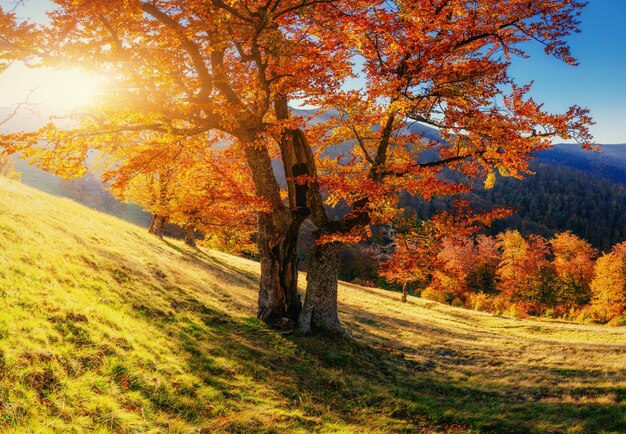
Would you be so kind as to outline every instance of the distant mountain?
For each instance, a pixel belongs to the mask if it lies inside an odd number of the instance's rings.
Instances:
[[[539,163],[559,165],[581,170],[593,174],[595,177],[607,179],[619,183],[626,184],[626,144],[613,144],[601,146],[601,153],[592,152],[582,149],[578,146],[569,144],[558,144],[551,149],[538,154],[537,159]]]

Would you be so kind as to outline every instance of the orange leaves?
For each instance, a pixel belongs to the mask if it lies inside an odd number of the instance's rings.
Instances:
[[[340,232],[322,235],[316,240],[316,244],[324,244],[328,243],[337,242],[348,244],[356,244],[362,242],[366,240],[371,236],[371,232],[369,228],[354,227],[350,231],[346,232]]]
[[[109,181],[112,190],[117,196],[140,205],[152,213],[167,218],[169,222],[199,231],[210,246],[238,253],[256,251],[251,239],[256,220],[254,212],[266,208],[267,204],[249,191],[250,174],[234,149],[215,150],[210,148],[211,142],[210,137],[197,136],[188,138],[153,134],[144,142],[110,155],[100,163],[106,166],[103,178]]]
[[[548,314],[575,319],[618,323],[626,308],[626,263],[622,254],[622,243],[614,247],[612,252],[603,255],[594,262],[596,252],[583,240],[569,233],[558,234],[550,241],[535,235],[524,237],[517,231],[506,231],[495,238],[482,235],[475,237],[447,230],[442,232],[431,222],[413,226],[409,231],[399,230],[395,236],[395,251],[381,267],[382,274],[389,280],[401,282],[421,281],[424,290],[421,296],[440,302],[466,306],[475,309],[514,315],[541,315]]]
[[[525,56],[525,45],[539,40],[545,44],[549,53],[569,63],[573,62],[564,38],[577,30],[576,14],[585,6],[578,1],[506,2],[483,0],[475,2],[433,2],[429,0],[404,0],[390,4],[363,1],[337,5],[350,11],[340,18],[342,25],[335,30],[358,59],[353,69],[364,85],[358,90],[343,90],[310,95],[316,103],[338,111],[330,119],[315,126],[320,186],[327,192],[327,204],[334,206],[344,203],[359,208],[345,218],[364,227],[374,222],[387,223],[392,217],[389,198],[404,192],[429,199],[471,190],[475,179],[484,177],[484,188],[493,187],[497,174],[520,178],[529,173],[528,162],[532,154],[550,146],[554,138],[576,139],[586,147],[592,140],[588,128],[591,123],[587,110],[573,107],[563,114],[551,114],[528,96],[530,85],[517,86],[509,73],[509,56]],[[442,141],[426,141],[424,135],[413,133],[416,123],[435,127]]]
[[[427,279],[427,277],[438,264],[437,255],[441,245],[441,237],[429,222],[412,222],[408,220],[402,222],[392,235],[393,239],[393,252],[387,260],[381,263],[380,269],[381,275],[391,281],[400,283],[413,282]]]
[[[499,289],[508,300],[512,302],[523,298],[524,294],[529,288],[538,275],[540,268],[548,263],[548,258],[549,248],[547,242],[544,238],[537,236],[530,236],[527,241],[518,231],[507,231],[498,235],[499,246],[502,251],[502,259],[498,267]]]
[[[436,231],[443,237],[461,237],[468,236],[476,232],[481,228],[490,226],[495,220],[504,218],[512,215],[511,209],[507,207],[497,208],[482,213],[476,212],[471,208],[469,202],[455,199],[453,209],[449,211],[443,211],[433,216],[432,223]]]
[[[386,2],[377,0],[335,1],[332,8],[324,3],[283,0],[268,8],[265,2],[145,1],[101,2],[59,0],[45,33],[49,61],[85,65],[109,76],[109,91],[71,131],[42,130],[36,138],[48,141],[43,146],[31,139],[23,149],[49,170],[81,171],[89,149],[96,149],[106,166],[104,176],[120,194],[128,195],[131,188],[134,199],[171,216],[196,212],[233,225],[236,216],[248,223],[250,211],[273,212],[284,204],[270,160],[278,157],[285,131],[306,128],[309,141],[300,151],[298,165],[306,161],[307,175],[297,175],[296,184],[307,182],[305,201],[321,231],[331,240],[353,242],[366,238],[371,224],[388,224],[398,215],[397,200],[403,192],[429,199],[470,191],[483,176],[485,188],[493,185],[496,174],[518,177],[528,173],[528,160],[534,152],[548,147],[554,137],[574,138],[585,144],[590,143],[588,111],[575,106],[563,114],[550,114],[528,96],[529,86],[517,86],[509,75],[508,56],[524,56],[525,45],[539,38],[551,54],[573,64],[564,38],[577,29],[576,15],[583,5],[576,0],[514,1],[479,0],[474,2],[417,0]],[[437,232],[469,233],[508,212],[501,210],[479,216],[452,212],[438,216],[433,223]],[[315,116],[289,114],[284,102],[297,98],[324,108]],[[334,223],[323,206],[345,209]],[[142,187],[168,199],[160,206]],[[254,177],[243,166],[245,160]]]
[[[575,281],[579,286],[584,286],[584,282],[590,282],[593,272],[593,258],[597,255],[597,251],[588,243],[570,232],[564,232],[556,235],[550,242],[554,256],[554,263],[556,270],[560,277],[566,280],[570,279]]]
[[[34,44],[38,36],[34,25],[27,22],[18,22],[15,13],[11,13],[4,10],[0,6],[0,73],[6,69],[12,61],[24,59],[35,54]]]

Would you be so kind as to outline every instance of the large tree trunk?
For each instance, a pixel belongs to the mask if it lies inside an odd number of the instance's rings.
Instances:
[[[404,282],[402,289],[402,302],[405,303],[409,300],[407,300],[408,292],[408,283],[406,282]]]
[[[338,286],[339,254],[342,244],[334,243],[315,244],[310,251],[307,279],[307,289],[303,308],[299,320],[298,329],[300,333],[306,334],[317,328],[345,336],[349,336],[341,324],[338,315],[337,294]]]
[[[271,204],[272,209],[268,212],[260,212],[258,220],[258,244],[261,266],[261,276],[258,297],[258,318],[270,323],[282,322],[283,318],[287,318],[296,324],[301,308],[300,296],[297,291],[297,280],[298,258],[296,248],[298,234],[304,217],[285,207],[280,198],[280,189],[276,181],[267,149],[252,143],[245,145],[247,162],[251,170],[257,196],[264,198]]]
[[[310,252],[307,279],[307,288],[304,305],[298,323],[298,330],[302,333],[309,333],[314,328],[323,328],[348,337],[338,318],[337,295],[340,243],[332,243],[320,245],[314,245]],[[299,129],[291,129],[285,134],[281,143],[281,154],[288,184],[290,207],[299,217],[305,218],[311,215],[314,223],[320,230],[326,231],[332,226],[327,217],[318,182],[314,155],[304,132]],[[276,114],[279,119],[288,119],[289,113],[286,98],[278,99],[275,104]]]
[[[267,214],[261,214],[259,218],[259,227],[258,242],[260,254],[261,270],[261,278],[258,301],[258,317],[269,323],[277,323],[285,317],[295,323],[298,319],[301,309],[301,301],[297,286],[298,266],[298,258],[296,248],[297,238],[301,223],[300,219],[294,219],[286,232],[277,229],[272,222],[272,216]]]
[[[298,292],[298,269],[299,259],[297,249],[297,243],[301,225],[304,220],[299,216],[294,216],[290,226],[286,233],[280,249],[280,279],[281,287],[285,295],[285,302],[286,316],[295,323],[298,321],[302,305],[300,294]]]
[[[196,242],[195,234],[195,230],[193,226],[188,224],[185,228],[185,235],[184,240],[185,244],[191,247],[197,247]]]
[[[151,222],[149,229],[149,233],[153,234],[161,238],[163,237],[165,228],[166,221],[165,217],[153,214]]]
[[[270,159],[266,148],[253,145],[246,147],[247,161],[251,169],[256,188],[256,194],[270,200],[274,206],[273,213],[261,213],[259,217],[259,234],[258,238],[261,264],[261,279],[258,302],[258,317],[268,322],[272,322],[287,317],[294,323],[298,322],[302,304],[298,290],[298,267],[297,242],[301,225],[310,214],[311,195],[309,190],[311,179],[315,179],[315,169],[312,151],[302,131],[297,129],[289,129],[284,131],[279,142],[280,151],[288,189],[289,206],[285,207],[279,197],[280,190],[273,172]],[[286,96],[275,100],[275,112],[278,119],[285,120],[290,116]],[[308,177],[304,181],[298,177]]]

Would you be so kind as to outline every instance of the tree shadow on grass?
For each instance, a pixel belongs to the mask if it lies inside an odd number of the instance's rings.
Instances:
[[[258,285],[258,276],[252,273],[243,270],[235,266],[231,263],[227,263],[213,256],[209,255],[200,249],[195,249],[195,254],[190,253],[189,251],[178,246],[166,240],[163,240],[166,245],[180,254],[184,260],[213,272],[217,269],[229,275],[229,277],[239,283],[256,286]],[[236,272],[236,276],[232,275]]]
[[[466,352],[473,344],[472,333],[461,331],[455,332],[436,325],[370,314],[351,307],[341,308],[353,324],[360,316],[373,322],[358,330],[361,338],[349,340],[321,334],[310,336],[283,336],[267,328],[255,319],[231,315],[202,301],[197,292],[181,288],[168,293],[165,287],[151,294],[128,290],[123,297],[129,315],[147,322],[161,330],[185,365],[184,374],[195,378],[185,383],[178,379],[180,372],[160,372],[168,380],[156,385],[132,362],[133,348],[128,342],[99,342],[99,346],[110,345],[110,354],[124,354],[110,371],[111,379],[122,390],[127,389],[144,397],[155,410],[212,431],[233,432],[289,432],[299,430],[307,432],[327,430],[398,432],[442,432],[472,430],[485,432],[560,432],[570,428],[585,432],[626,432],[624,381],[614,387],[604,384],[597,387],[560,388],[557,383],[573,376],[589,377],[587,370],[554,372],[555,384],[551,387],[511,381],[499,382],[494,378],[476,384],[461,371],[467,367],[486,368],[489,355],[478,356]],[[457,348],[448,348],[443,343],[422,349],[420,362],[383,348],[386,342],[400,344],[393,336],[394,331],[409,327],[420,328],[433,339],[449,339],[465,343]],[[200,259],[175,245],[169,245],[183,256],[212,272],[217,268],[235,280],[241,271],[215,258]],[[88,330],[84,319],[65,314],[62,330],[68,341],[81,346],[80,330]],[[128,276],[118,276],[129,289],[137,277],[128,269]],[[386,341],[371,332],[376,326],[386,330]],[[499,374],[511,378],[525,373],[506,369]],[[498,333],[487,333],[485,337],[496,340]],[[611,395],[608,401],[600,402],[599,398]]]
[[[349,425],[377,428],[376,423],[387,424],[390,430],[395,419],[398,431],[403,426],[408,429],[439,429],[473,427],[482,431],[509,431],[513,432],[540,431],[552,426],[555,431],[564,430],[571,425],[579,425],[586,432],[596,432],[602,430],[622,432],[626,429],[624,406],[593,403],[559,402],[561,390],[551,391],[541,387],[499,386],[493,384],[476,387],[441,373],[436,362],[430,367],[394,356],[387,351],[356,342],[324,336],[292,337],[285,339],[260,331],[257,326],[233,323],[222,330],[239,338],[225,340],[220,344],[245,372],[273,387],[292,405],[298,405],[302,396],[307,396],[312,405],[311,415],[323,412]],[[624,397],[624,387],[594,390],[599,394],[613,392],[617,402]],[[591,393],[580,391],[570,391],[574,394]],[[557,398],[556,402],[550,402],[549,398]]]
[[[623,387],[609,387],[575,390],[547,389],[543,386],[528,386],[491,383],[473,385],[450,374],[449,354],[431,353],[431,364],[417,363],[357,340],[353,341],[325,335],[283,337],[251,319],[236,320],[221,312],[210,310],[199,301],[189,301],[185,308],[202,320],[195,330],[182,326],[172,336],[187,362],[189,370],[220,391],[226,407],[236,409],[241,401],[255,402],[261,398],[252,391],[242,390],[233,379],[240,376],[279,397],[284,410],[298,408],[307,418],[282,415],[281,423],[284,429],[318,430],[315,420],[322,418],[350,426],[362,426],[364,431],[378,429],[388,432],[402,432],[463,431],[469,428],[483,432],[559,432],[575,426],[586,432],[623,432],[626,428]],[[262,431],[271,429],[258,420],[242,421],[234,417],[231,424],[222,425],[225,430]],[[606,393],[614,395],[615,403],[584,402],[576,399],[585,397],[588,401]],[[216,358],[227,358],[235,369],[225,369],[215,362]],[[571,402],[562,399],[567,392]],[[582,370],[575,375],[589,375]]]

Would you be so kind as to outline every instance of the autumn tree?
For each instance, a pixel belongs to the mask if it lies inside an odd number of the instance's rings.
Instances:
[[[472,270],[474,266],[474,241],[468,237],[456,237],[452,238],[446,238],[442,241],[440,250],[437,256],[439,266],[434,270],[431,283],[422,293],[422,297],[438,301],[459,306],[464,303],[465,294],[467,293],[466,278]]]
[[[594,266],[594,277],[590,284],[591,300],[588,310],[596,321],[605,323],[620,317],[624,312],[626,308],[626,263],[621,255],[615,252],[611,252],[601,256],[596,262]]]
[[[472,293],[494,294],[497,292],[496,279],[497,268],[500,261],[500,252],[497,246],[497,240],[493,237],[482,235],[477,236],[473,254],[475,259],[475,264],[466,279],[468,288]]]
[[[590,294],[590,285],[593,275],[593,260],[596,255],[596,252],[587,241],[581,239],[570,232],[564,232],[556,235],[550,242],[554,257],[553,264],[556,272],[560,279],[561,287],[560,301],[569,308],[575,307],[579,307],[589,302]]]
[[[439,260],[439,268],[435,274],[441,282],[443,275],[448,283],[449,288],[441,287],[434,281],[429,288],[430,295],[439,300],[443,299],[453,304],[463,304],[468,307],[477,308],[498,292],[496,281],[497,268],[500,260],[500,253],[496,239],[482,234],[477,236],[472,234],[463,236],[453,236],[442,243],[440,251],[437,256]],[[429,297],[429,293],[425,292],[422,296]],[[447,291],[449,295],[441,297]],[[483,224],[490,224],[489,220]]]
[[[96,136],[113,142],[117,136],[152,132],[189,137],[218,131],[227,135],[249,166],[255,194],[264,201],[258,211],[258,243],[262,268],[259,295],[259,317],[268,320],[289,315],[305,333],[314,325],[342,332],[337,313],[337,287],[338,255],[341,244],[365,239],[370,225],[388,222],[396,212],[397,197],[402,191],[428,198],[470,190],[473,184],[452,182],[443,178],[444,169],[473,178],[485,177],[487,186],[495,180],[495,170],[506,176],[520,177],[527,172],[530,153],[549,147],[554,136],[588,143],[588,112],[575,106],[563,114],[550,114],[528,96],[529,86],[517,86],[508,74],[510,56],[524,56],[523,46],[535,40],[544,45],[547,53],[574,65],[564,38],[579,28],[576,17],[584,4],[573,0],[547,0],[535,2],[397,0],[393,1],[344,1],[268,0],[251,2],[135,0],[120,3],[58,0],[45,34],[46,62],[79,65],[98,70],[111,79],[111,91],[89,112],[73,114],[81,123],[72,131],[61,132],[50,126],[35,138],[47,140],[49,145],[30,149],[44,167],[53,168],[82,161],[87,147],[97,145]],[[301,223],[310,216],[318,231],[310,255],[307,291],[302,313],[296,289],[297,263],[295,244]],[[299,97],[339,114],[313,128],[290,114],[288,102]],[[271,163],[272,157],[280,157],[289,186],[285,205]],[[420,133],[409,128],[415,122],[438,127],[443,141],[424,141]],[[342,202],[351,210],[340,219],[329,218],[327,207]],[[341,84],[350,76],[362,79],[362,89],[349,90]]]
[[[512,303],[523,299],[534,292],[533,288],[539,283],[540,271],[548,265],[549,244],[542,236],[531,235],[527,241],[518,231],[507,231],[498,235],[499,246],[502,251],[501,261],[498,268],[499,290],[508,301]]]
[[[436,214],[431,220],[417,223],[409,219],[399,220],[404,224],[392,237],[393,247],[381,266],[381,274],[390,281],[402,284],[415,281],[420,281],[430,284],[422,293],[423,297],[442,302],[452,302],[455,298],[459,301],[466,298],[471,275],[482,272],[484,267],[493,266],[495,275],[495,267],[499,254],[494,240],[481,234],[475,241],[473,236],[478,230],[491,224],[494,220],[508,216],[511,211],[506,208],[497,208],[488,212],[478,213],[470,207],[468,202],[456,200],[453,209]]]
[[[114,146],[98,159],[98,164],[91,170],[97,170],[115,195],[122,200],[135,203],[153,214],[150,232],[162,237],[165,222],[178,225],[185,231],[185,243],[195,247],[195,233],[202,233],[209,246],[235,253],[253,253],[257,250],[250,243],[254,218],[254,210],[262,206],[248,186],[250,182],[250,172],[238,155],[229,148],[216,149],[211,146],[220,139],[203,137],[184,138],[162,134],[144,133],[144,142],[121,148]]]
[[[215,151],[200,165],[194,165],[177,172],[176,179],[177,187],[170,202],[171,211],[169,221],[185,229],[185,241],[188,245],[195,246],[195,233],[201,234],[203,245],[231,253],[252,255],[257,253],[257,246],[252,241],[256,228],[255,211],[261,208],[253,192],[248,187],[250,183],[250,173],[240,159],[223,155],[229,150]]]
[[[407,303],[408,285],[417,282],[426,282],[430,280],[433,271],[437,265],[436,259],[441,243],[441,239],[431,222],[418,222],[412,219],[405,219],[396,222],[388,229],[387,233],[390,243],[384,246],[378,246],[379,253],[376,258],[380,263],[380,275],[384,277],[390,282],[394,282],[402,285],[402,301]]]
[[[258,240],[262,271],[259,295],[259,317],[265,320],[279,319],[286,315],[295,320],[301,310],[297,290],[297,259],[295,241],[301,224],[309,212],[300,194],[297,198],[294,177],[305,174],[312,175],[304,159],[312,160],[309,148],[303,144],[303,135],[289,119],[288,98],[306,92],[332,90],[350,70],[348,62],[342,59],[343,51],[332,35],[328,10],[314,2],[294,0],[229,4],[220,0],[184,2],[165,1],[145,2],[139,0],[120,3],[58,0],[45,34],[46,63],[84,66],[101,72],[111,79],[109,92],[98,105],[83,113],[72,114],[81,124],[64,134],[52,127],[42,130],[32,142],[47,140],[47,146],[30,150],[41,166],[48,169],[79,162],[87,146],[97,146],[96,135],[103,141],[120,141],[115,136],[137,134],[131,143],[140,142],[142,133],[149,132],[188,137],[215,131],[226,134],[248,164],[255,192],[264,202],[258,213]],[[274,155],[282,157],[290,193],[288,206],[284,204],[271,164]]]

